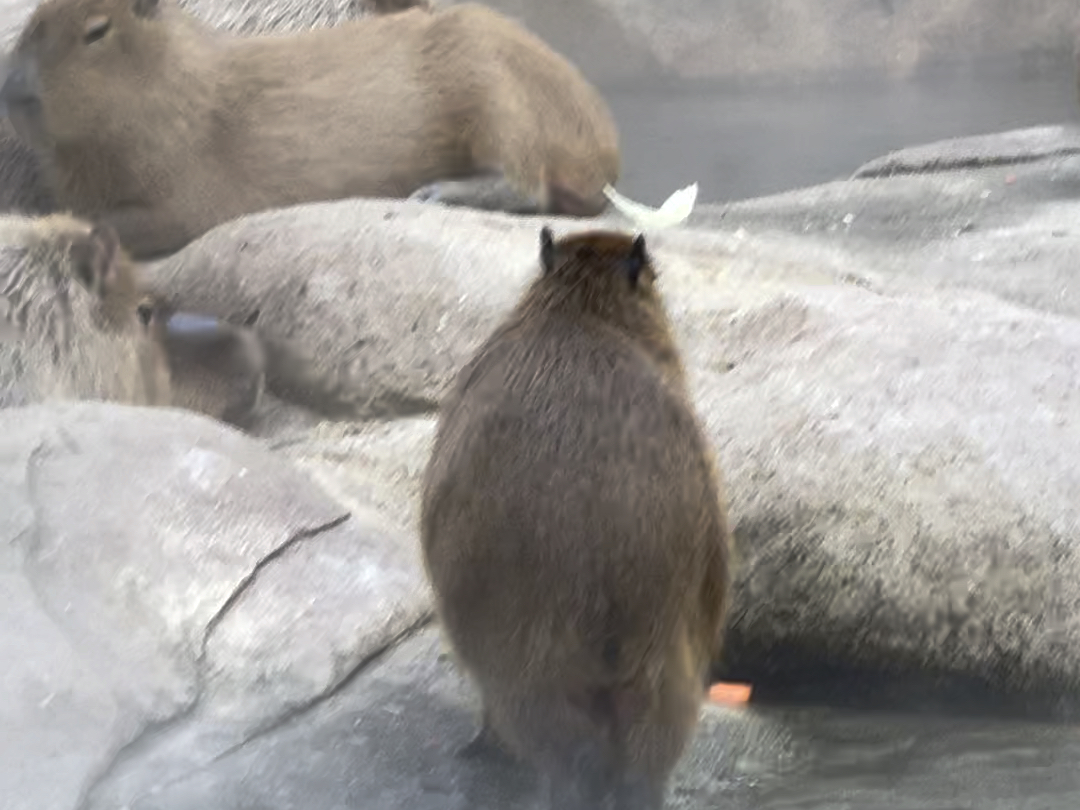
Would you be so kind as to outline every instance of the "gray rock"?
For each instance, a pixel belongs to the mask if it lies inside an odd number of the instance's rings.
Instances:
[[[951,139],[899,150],[864,164],[853,174],[854,179],[970,168],[1027,162],[1049,157],[1080,154],[1080,132],[1074,127],[1051,126],[1016,130],[988,135]]]
[[[466,762],[454,755],[476,729],[476,695],[448,659],[440,657],[437,633],[428,631],[406,642],[311,711],[159,791],[137,797],[128,805],[133,810],[239,810],[246,807],[291,810],[374,808],[381,810],[501,810],[508,807],[537,810],[544,807],[539,779],[530,769],[513,763]],[[772,778],[790,770],[799,747],[783,724],[751,713],[705,706],[699,731],[673,779],[671,809],[721,807],[748,791],[744,781],[766,769]],[[92,802],[87,810],[105,810],[113,805]]]
[[[500,312],[511,305],[530,272],[540,225],[531,219],[480,215],[469,211],[390,201],[347,201],[267,212],[245,217],[214,229],[181,251],[151,267],[152,285],[167,300],[239,323],[258,310],[257,332],[265,341],[290,342],[302,349],[304,374],[324,383],[318,401],[351,418],[402,416],[434,411],[444,386]],[[284,373],[271,358],[267,382],[272,392],[281,390]]]
[[[357,424],[350,422],[324,422],[309,430],[293,432],[273,439],[270,446],[291,460],[336,500],[351,510],[373,507],[414,536],[418,536],[419,504],[417,484],[427,460],[436,422],[433,417],[411,417]]]
[[[5,750],[0,755],[0,795],[30,809],[73,808],[80,799],[111,807],[200,766],[288,719],[334,690],[428,614],[429,600],[413,543],[371,509],[351,513],[324,495],[306,476],[238,432],[185,412],[84,403],[0,411],[0,527],[4,529],[0,637],[5,664],[0,705]]]
[[[766,681],[844,666],[894,674],[920,671],[975,680],[1000,691],[1067,695],[1078,684],[1080,657],[1069,651],[1080,639],[1080,592],[1074,548],[1080,480],[1071,461],[1080,448],[1076,409],[1080,323],[921,278],[927,240],[918,229],[891,244],[895,283],[884,290],[876,260],[887,244],[825,231],[807,236],[742,228],[732,233],[691,228],[650,235],[702,411],[726,472],[743,565],[736,592],[728,666]],[[223,226],[160,266],[158,282],[188,304],[220,315],[262,309],[261,323],[297,340],[352,385],[353,400],[437,401],[441,392],[534,272],[538,221],[387,202],[347,202],[254,216]],[[429,434],[404,429],[349,437],[335,451],[293,449],[337,487],[371,494],[380,469],[395,469],[391,493],[414,493],[419,469],[377,446],[415,447],[415,462]],[[820,201],[831,196],[838,211],[871,193],[897,211],[916,212],[921,201],[948,195],[956,207],[979,205],[984,178],[950,173],[886,180],[862,180],[788,195],[794,211],[829,211]],[[1010,249],[1030,249],[1042,221],[1066,216],[1048,204],[1005,199],[997,213],[1002,228],[1027,229]],[[1035,254],[1023,268],[1032,289],[1049,295],[1066,265]],[[955,246],[954,270],[1007,240],[975,231]],[[1028,164],[1032,189],[1062,169],[1054,158]],[[784,223],[783,199],[755,201],[756,209]],[[994,278],[971,275],[964,284],[994,288]],[[560,231],[594,226],[562,221]]]
[[[770,241],[792,236],[791,250],[813,252],[816,261],[882,293],[905,293],[930,288],[984,290],[1025,307],[1072,316],[1080,315],[1080,289],[1073,270],[1080,258],[1080,154],[1080,134],[1074,127],[1042,127],[979,137],[958,139],[900,151],[870,164],[851,181],[836,182],[723,206],[702,206],[691,219],[694,227],[769,235]],[[859,267],[856,274],[843,268]]]
[[[716,438],[729,482],[739,548],[745,557],[729,639],[729,661],[761,678],[808,679],[815,668],[964,676],[1004,692],[1072,695],[1080,684],[1080,603],[1078,543],[1080,478],[1071,459],[1080,448],[1076,395],[1080,375],[1080,323],[1009,306],[975,294],[942,294],[932,300],[875,295],[858,289],[795,290],[754,309],[713,321],[712,347],[697,343],[689,352],[699,377],[699,404]]]

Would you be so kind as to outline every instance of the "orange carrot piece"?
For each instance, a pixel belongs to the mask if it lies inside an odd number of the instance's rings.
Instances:
[[[747,703],[751,697],[752,687],[749,683],[717,682],[711,685],[708,695],[711,702],[721,704],[737,705]]]

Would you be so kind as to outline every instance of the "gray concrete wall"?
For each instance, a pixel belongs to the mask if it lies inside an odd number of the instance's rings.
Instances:
[[[1012,52],[1037,60],[1043,51],[1066,51],[1071,45],[1077,6],[1068,0],[488,0],[489,4],[517,18],[579,64],[593,80],[603,82],[660,74],[689,78],[749,78],[810,79],[826,71],[873,68],[902,78],[921,66],[947,56],[971,57]],[[232,30],[249,31],[300,29],[362,15],[367,10],[367,0],[179,0],[213,23]],[[36,3],[30,0],[0,0],[0,46],[7,46]],[[434,0],[445,5],[461,0]]]
[[[902,78],[927,63],[957,56],[964,58],[1012,53],[1023,55],[1025,64],[1036,64],[1043,53],[1070,49],[1078,7],[1068,0],[492,0],[490,4],[516,16],[574,59],[596,79],[628,78],[645,68],[658,68],[682,78],[778,78],[798,81],[835,70],[872,69]]]

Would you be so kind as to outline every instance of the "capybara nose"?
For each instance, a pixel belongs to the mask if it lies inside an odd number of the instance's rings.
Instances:
[[[0,90],[0,99],[6,112],[7,108],[30,102],[36,99],[26,68],[22,64],[14,63],[10,67]]]

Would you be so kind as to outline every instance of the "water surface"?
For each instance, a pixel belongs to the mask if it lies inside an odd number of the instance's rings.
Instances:
[[[770,775],[734,791],[742,797],[735,802],[739,807],[780,810],[1073,810],[1080,807],[1080,726],[887,714],[824,709],[768,710],[764,712],[791,730],[796,751],[789,772]]]
[[[841,76],[827,83],[775,86],[693,85],[602,89],[620,127],[624,160],[620,190],[655,205],[677,188],[695,180],[700,183],[700,202],[719,202],[769,194],[846,177],[865,161],[899,148],[941,139],[1080,120],[1072,59],[1066,54],[1053,54],[1037,60],[1017,56],[927,69],[914,79],[899,81],[881,77]]]

